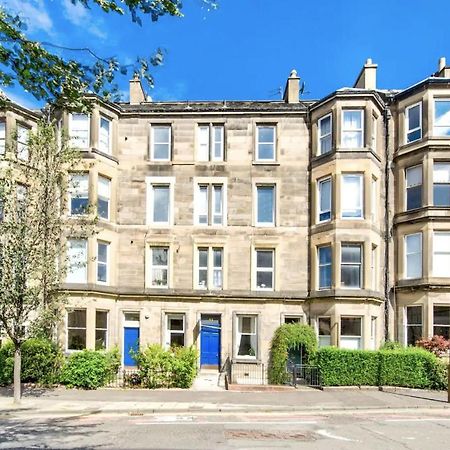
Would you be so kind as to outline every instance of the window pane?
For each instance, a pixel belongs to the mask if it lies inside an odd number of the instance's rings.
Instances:
[[[350,218],[358,218],[362,217],[362,187],[363,179],[361,175],[343,175],[342,180],[342,192],[341,196],[342,206],[342,216]]]
[[[213,252],[214,267],[222,267],[222,250],[220,249],[214,249]]]
[[[167,266],[168,260],[168,249],[166,248],[152,248],[152,264],[158,266]]]
[[[343,113],[344,119],[344,129],[347,130],[359,130],[361,129],[362,121],[362,111],[345,111],[344,109]]]
[[[450,306],[434,306],[433,310],[434,314],[434,325],[443,325],[450,326]]]
[[[169,317],[169,330],[174,331],[183,331],[184,329],[184,321],[183,317]]]
[[[81,328],[85,328],[86,326],[86,310],[74,310],[68,312],[68,326],[70,327]]]
[[[274,142],[274,127],[258,127],[258,142],[261,143],[270,143]]]
[[[102,117],[101,116],[100,121],[99,145],[101,151],[108,153],[110,152],[110,121]]]
[[[435,206],[450,206],[450,184],[435,184],[433,187],[433,202]]]
[[[407,344],[408,346],[415,345],[416,341],[422,338],[422,326],[408,326],[407,329]]]
[[[410,306],[406,308],[407,314],[407,324],[409,325],[413,325],[422,324],[422,307],[420,306]]]
[[[319,193],[320,198],[319,200],[320,202],[319,221],[328,220],[331,218],[331,180],[327,179],[319,182]]]
[[[273,266],[273,251],[271,250],[266,251],[258,250],[257,253],[257,267],[260,268],[272,268]]]
[[[198,220],[199,224],[208,224],[208,186],[199,186],[198,195],[198,202],[197,206],[198,212]]]
[[[153,208],[153,222],[162,222],[166,223],[169,222],[169,216],[170,192],[168,186],[153,186],[154,203]]]
[[[184,347],[185,343],[184,336],[184,332],[183,334],[179,333],[172,333],[170,337],[170,346],[177,347]]]
[[[157,143],[168,143],[170,139],[170,128],[168,127],[153,127],[153,132],[154,142]]]
[[[342,263],[360,263],[361,261],[361,246],[359,245],[342,245]]]
[[[420,185],[418,186],[412,187],[407,189],[407,210],[409,210],[419,208],[422,206],[422,186]]]
[[[319,336],[329,336],[331,333],[331,318],[327,317],[322,317],[318,319],[318,330]]]
[[[202,267],[207,267],[208,265],[208,249],[206,248],[204,249],[199,249],[199,266]]]
[[[444,101],[438,100],[440,101],[435,101],[435,107],[434,130],[434,136],[450,136],[450,101]]]
[[[96,311],[96,328],[102,328],[106,329],[107,327],[107,319],[108,315],[107,311]]]
[[[257,159],[262,160],[274,160],[274,143],[275,131],[274,127],[258,127],[258,146],[257,153],[258,151]]]
[[[69,329],[68,332],[68,349],[71,350],[82,350],[86,348],[86,330],[84,329]]]
[[[434,326],[433,329],[433,333],[434,335],[443,336],[446,340],[450,339],[450,327],[436,326]]]
[[[258,271],[257,274],[257,287],[263,289],[270,289],[273,287],[272,284],[272,279],[273,275],[272,271],[268,272],[264,272]]]
[[[76,283],[86,283],[87,263],[87,244],[86,240],[68,240],[68,257],[67,278],[67,282]]]
[[[107,330],[96,330],[95,333],[95,350],[102,350],[106,349]]]
[[[273,144],[259,144],[258,149],[259,147],[258,158],[258,159],[263,160],[273,160],[274,158],[274,149]]]
[[[341,336],[361,336],[361,318],[353,318],[347,317],[349,318],[341,318]]]
[[[408,130],[412,130],[420,127],[420,104],[415,106],[408,109]]]
[[[99,243],[98,246],[98,261],[101,262],[105,263],[107,262],[107,258],[108,244]]]
[[[355,288],[360,288],[360,280],[361,276],[360,272],[361,268],[360,265],[346,265],[341,267],[341,283],[342,287]]]
[[[169,144],[154,144],[154,155],[153,155],[155,160],[165,160],[169,159]]]
[[[198,131],[199,146],[198,153],[198,160],[201,161],[208,161],[209,157],[209,126],[199,126]]]
[[[266,223],[270,224],[274,223],[274,186],[257,186],[257,209],[258,207],[257,216],[257,223]]]
[[[433,172],[433,182],[436,183],[450,183],[450,164],[448,163],[434,163]]]

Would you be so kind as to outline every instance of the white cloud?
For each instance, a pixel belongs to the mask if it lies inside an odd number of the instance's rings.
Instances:
[[[102,29],[103,25],[103,21],[98,19],[93,19],[92,15],[92,11],[86,8],[80,3],[73,4],[70,0],[62,0],[63,12],[66,19],[74,25],[78,27],[83,27],[83,30],[104,41],[107,37],[107,35]]]
[[[53,35],[53,23],[51,18],[45,7],[44,0],[3,0],[3,4],[9,12],[19,15],[26,23],[30,32],[39,31],[43,31],[50,35]]]

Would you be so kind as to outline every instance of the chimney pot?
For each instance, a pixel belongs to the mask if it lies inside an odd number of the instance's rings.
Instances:
[[[299,103],[300,79],[297,74],[297,70],[293,69],[290,74],[287,80],[284,92],[283,98],[286,103]]]

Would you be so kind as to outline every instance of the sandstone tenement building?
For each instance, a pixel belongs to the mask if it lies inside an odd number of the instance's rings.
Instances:
[[[138,78],[131,81],[129,103],[109,103],[93,97],[96,106],[91,114],[63,114],[62,123],[82,152],[85,172],[73,176],[68,213],[76,219],[90,203],[96,206],[99,218],[95,238],[68,240],[68,255],[72,264],[65,287],[71,294],[61,338],[66,350],[120,346],[124,366],[134,365],[129,351],[136,344],[197,345],[202,366],[218,367],[228,358],[234,362],[267,363],[271,337],[278,326],[285,322],[304,322],[316,328],[320,345],[335,345],[345,348],[376,349],[387,337],[412,344],[419,336],[450,335],[450,69],[441,57],[437,73],[404,90],[379,90],[376,85],[377,66],[368,59],[352,88],[341,88],[319,101],[299,100],[299,78],[294,70],[288,78],[282,101],[229,101],[157,102],[147,101]],[[0,155],[12,130],[18,129],[17,158],[27,159],[26,135],[40,114],[13,103],[0,122]]]

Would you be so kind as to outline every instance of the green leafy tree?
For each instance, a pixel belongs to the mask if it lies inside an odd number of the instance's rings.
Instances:
[[[35,132],[30,132],[26,147],[19,150],[17,142],[13,139],[5,154],[0,159],[0,292],[0,326],[9,337],[14,345],[14,402],[20,402],[21,358],[21,349],[25,340],[39,330],[41,335],[53,336],[54,327],[60,317],[65,296],[60,287],[66,273],[65,246],[66,235],[77,233],[83,235],[92,232],[95,219],[91,214],[75,224],[69,226],[64,214],[68,192],[68,172],[75,170],[79,161],[78,151],[70,146],[68,139],[60,134],[55,123],[42,120],[38,124]]]
[[[0,84],[7,86],[17,83],[37,98],[62,109],[83,111],[89,108],[89,101],[85,98],[86,93],[92,92],[108,100],[118,100],[118,90],[115,80],[121,75],[137,74],[152,87],[153,78],[150,72],[151,68],[161,64],[163,60],[163,49],[157,49],[151,57],[136,57],[135,63],[128,65],[121,64],[116,57],[101,57],[89,48],[71,48],[63,47],[47,42],[39,42],[28,38],[26,34],[26,25],[19,16],[9,13],[5,8],[0,6]],[[178,17],[182,17],[181,0],[70,0],[74,4],[79,4],[89,9],[94,6],[99,7],[104,13],[129,14],[132,21],[138,25],[143,25],[143,18],[148,18],[153,22],[166,15]],[[201,3],[215,9],[217,5],[213,0],[201,0]],[[64,50],[77,54],[78,58],[64,58]]]

